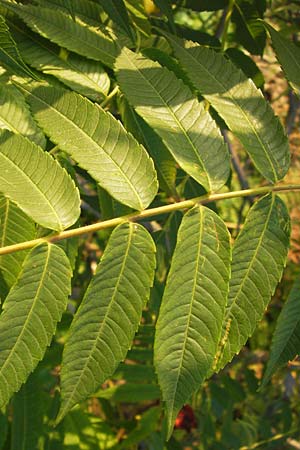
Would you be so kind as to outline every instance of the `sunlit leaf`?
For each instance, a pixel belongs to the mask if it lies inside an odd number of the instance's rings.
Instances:
[[[290,156],[288,141],[282,126],[268,103],[263,97],[262,93],[257,89],[252,80],[248,79],[235,65],[222,54],[193,42],[183,42],[168,33],[167,37],[174,49],[176,55],[182,64],[194,85],[211,104],[225,121],[229,128],[241,141],[257,169],[265,178],[274,183],[283,178],[289,168]]]
[[[192,93],[188,87],[171,72],[157,63],[132,52],[124,47],[116,63],[117,78],[124,93],[129,101],[135,108],[137,112],[154,130],[162,139],[175,159],[185,171],[205,187],[206,191],[215,191],[225,184],[229,174],[229,156],[222,137],[213,120],[203,106]]]
[[[39,125],[60,148],[67,153],[98,182],[111,195],[119,201],[137,210],[141,210],[148,206],[153,199],[157,191],[157,179],[153,163],[144,148],[135,140],[131,134],[127,133],[122,124],[109,113],[104,111],[99,105],[94,104],[77,94],[66,90],[49,86],[22,85],[20,87],[27,95],[33,113]]]
[[[0,177],[0,191],[8,198],[16,203],[18,207],[36,222],[45,227],[56,230],[61,230],[70,226],[76,221],[80,213],[80,201],[78,191],[72,179],[62,167],[47,153],[28,139],[5,130],[0,133],[0,164],[1,168]]]

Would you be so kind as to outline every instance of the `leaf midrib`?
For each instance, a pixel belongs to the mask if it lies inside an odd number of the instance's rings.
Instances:
[[[188,316],[188,320],[185,328],[183,344],[182,345],[183,349],[181,353],[180,361],[178,365],[176,383],[173,392],[176,392],[173,396],[172,407],[171,409],[173,413],[176,394],[177,392],[177,388],[179,380],[183,365],[183,361],[184,355],[186,351],[187,342],[192,314],[193,305],[195,300],[195,293],[197,281],[197,276],[199,269],[200,258],[202,245],[203,233],[203,218],[204,216],[202,208],[198,208],[199,214],[199,235],[197,249],[197,254],[194,279],[193,286],[191,294],[191,299]]]
[[[60,58],[59,57],[55,52],[55,51],[45,46],[44,43],[40,42],[33,36],[29,36],[20,29],[16,24],[12,24],[18,31],[19,32],[23,34],[27,40],[27,41],[30,40],[34,43],[41,48],[42,52],[44,50],[45,52],[50,54],[49,56],[53,55],[57,60],[57,61],[61,63],[63,69],[63,64],[67,65],[66,66],[65,70],[68,70],[69,65],[70,69],[77,73],[84,78],[90,83],[91,82],[95,85],[95,89],[99,87],[97,83],[95,83],[93,79],[88,77],[85,73],[78,69],[77,67],[70,63],[69,59],[64,60]],[[32,63],[27,63],[30,65],[34,67],[35,67]],[[103,95],[103,93],[102,89],[98,91],[102,93]],[[46,69],[41,69],[41,71],[44,71],[48,69]]]
[[[57,109],[39,97],[35,95],[30,90],[26,90],[23,85],[17,85],[22,89],[37,100],[45,105],[50,109],[60,116],[74,128],[78,132],[84,135],[86,139],[92,142],[93,146],[96,145],[103,153],[109,161],[111,161],[118,170],[118,171],[123,177],[131,189],[131,191],[135,196],[141,210],[143,209],[143,205],[140,197],[135,187],[130,180],[127,175],[117,163],[98,142],[97,142],[82,129],[68,118],[67,116],[62,113]],[[68,150],[64,150],[72,156],[77,160],[73,154]],[[106,113],[98,106],[101,113]],[[136,140],[135,143],[138,146],[140,146]],[[129,140],[128,134],[125,139]],[[95,105],[91,104],[93,107],[97,107]],[[101,181],[97,180],[100,185]],[[57,141],[58,147],[60,145]],[[91,169],[88,170],[90,174]],[[126,133],[125,129],[123,133]]]
[[[45,256],[45,263],[39,283],[30,309],[23,326],[21,332],[18,337],[10,351],[9,355],[6,359],[5,362],[0,369],[0,377],[3,376],[3,372],[10,361],[10,358],[13,358],[13,354],[15,353],[15,349],[18,345],[24,334],[28,324],[35,309],[37,301],[39,300],[39,296],[44,283],[45,278],[46,276],[50,258],[51,248],[51,244],[46,243],[47,247],[47,253]]]
[[[62,223],[59,217],[54,208],[50,202],[48,198],[39,187],[38,185],[33,182],[30,177],[15,164],[15,162],[8,158],[4,153],[0,151],[0,158],[2,157],[1,156],[9,162],[14,167],[16,171],[20,172],[23,177],[30,181],[30,183],[36,190],[41,196],[45,200],[53,214],[55,216],[60,229],[61,231],[63,228]],[[4,182],[7,181],[3,177]]]
[[[203,162],[200,157],[199,153],[193,142],[188,134],[187,130],[183,127],[181,123],[172,109],[157,90],[154,87],[150,82],[143,74],[141,71],[133,62],[128,56],[127,53],[123,52],[126,54],[127,60],[131,63],[133,68],[138,71],[141,76],[157,95],[165,107],[169,112],[173,118],[175,122],[179,127],[182,133],[186,138],[190,145],[200,165],[203,169],[206,174],[205,166]],[[157,67],[168,73],[172,74],[169,70],[159,65],[153,63],[153,67]],[[211,186],[210,179],[206,176],[207,183],[209,187],[209,190],[211,190]],[[173,154],[172,148],[166,143],[167,147],[168,147]],[[155,109],[150,106],[150,109],[155,113]],[[197,106],[201,107],[200,103],[197,102]],[[191,100],[196,100],[191,95]],[[166,142],[165,139],[162,141]],[[178,80],[180,84],[180,80],[178,79]],[[183,87],[185,85],[182,83]],[[140,106],[143,107],[143,105]]]
[[[237,108],[246,121],[256,137],[269,163],[274,176],[274,181],[278,181],[277,175],[274,170],[272,161],[265,146],[262,141],[256,129],[252,124],[247,114],[236,101],[235,97],[231,93],[231,89],[228,90],[227,86],[223,85],[212,73],[208,71],[204,65],[200,64],[198,60],[194,57],[192,53],[187,52],[185,47],[179,47],[175,40],[169,39],[173,42],[181,49],[185,50],[188,55],[197,65],[199,64],[205,71],[209,77],[212,77],[216,84],[217,84],[222,88],[226,90],[229,94],[229,98],[230,98],[232,102]],[[205,97],[212,97],[212,95],[207,94],[201,94]],[[221,111],[219,114],[223,117]],[[223,97],[220,95],[221,99]],[[224,118],[225,122],[227,120]],[[197,48],[197,46],[194,47]]]
[[[240,285],[238,291],[232,301],[225,314],[224,323],[226,324],[230,318],[232,308],[236,305],[239,296],[242,290],[244,285],[248,279],[248,277],[249,273],[252,268],[253,265],[257,258],[257,255],[261,248],[261,244],[265,236],[265,233],[269,224],[270,217],[272,213],[273,207],[275,202],[275,198],[276,197],[272,196],[272,200],[267,218],[264,225],[263,230],[260,234],[258,242],[258,244],[255,251],[251,262],[249,265],[245,275],[243,279],[243,281]],[[227,339],[224,343],[223,348],[229,341],[229,337],[230,333],[228,333],[228,335]],[[230,291],[228,296],[229,298],[230,296]]]
[[[99,36],[99,38],[105,40],[109,43],[114,44],[113,40],[108,39],[104,35],[102,36],[98,33],[95,32],[83,22],[79,21],[77,16],[77,21],[72,23],[73,27],[74,25],[78,25],[78,29],[83,28],[87,33],[87,34],[91,33],[92,36]],[[76,39],[78,40],[86,46],[88,46],[98,53],[100,52],[108,57],[113,61],[112,55],[106,52],[101,46],[100,50],[99,47],[95,46],[89,41],[84,40],[76,34]],[[62,31],[60,27],[55,25],[55,23],[51,22],[44,16],[42,18],[48,26],[50,26],[55,29]],[[28,7],[21,7],[21,9],[25,10],[25,13],[31,16],[32,19],[36,19],[37,15],[27,11]],[[69,18],[63,11],[60,11],[61,15],[65,17],[68,22]],[[52,13],[56,13],[56,11],[50,8],[43,8],[44,11],[47,10],[51,11]],[[70,35],[69,30],[63,30],[69,37],[75,37]],[[53,39],[48,36],[47,37],[50,41],[55,42]],[[37,9],[37,7],[30,5],[33,8]],[[42,33],[47,34],[43,31]]]
[[[111,300],[107,308],[107,310],[103,318],[92,347],[87,358],[86,358],[84,366],[81,370],[79,377],[76,383],[73,387],[72,393],[59,414],[62,417],[69,408],[69,405],[71,405],[77,389],[81,382],[82,378],[85,374],[85,371],[89,363],[96,348],[104,327],[106,324],[106,320],[114,303],[115,297],[117,293],[124,271],[126,268],[126,263],[132,241],[133,233],[133,224],[129,221],[129,230],[128,239],[125,252],[124,257],[120,271],[119,276],[115,285]]]

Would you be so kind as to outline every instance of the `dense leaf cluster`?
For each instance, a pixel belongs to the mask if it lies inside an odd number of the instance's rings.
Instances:
[[[38,389],[44,371],[60,367],[60,401],[55,393],[51,413],[47,413],[47,424],[63,422],[66,431],[77,414],[84,435],[85,426],[99,445],[101,433],[106,436],[106,448],[129,448],[147,435],[148,426],[158,421],[162,410],[157,405],[144,413],[138,428],[120,443],[104,424],[72,407],[92,397],[125,401],[162,398],[166,419],[160,439],[169,439],[178,413],[209,376],[223,368],[242,349],[260,321],[283,273],[289,245],[290,218],[284,201],[275,192],[290,166],[290,150],[284,128],[248,71],[258,72],[252,60],[239,49],[231,53],[226,47],[230,42],[255,54],[263,53],[268,31],[279,61],[292,88],[299,94],[300,49],[263,19],[267,3],[251,1],[159,1],[143,3],[137,0],[37,0],[20,2],[0,0],[0,218],[0,296],[3,304],[0,319],[0,405],[3,411],[12,400],[13,427],[24,419],[18,405],[32,397],[32,389]],[[231,139],[237,138],[246,153],[254,180],[266,187],[249,190],[251,206],[238,236],[230,233],[215,200],[245,196],[243,192],[234,193],[236,176],[231,164]],[[299,287],[297,282],[277,324],[264,385],[276,370],[299,352]],[[60,425],[36,446],[40,436],[25,430],[22,442],[13,437],[12,448],[62,448],[54,443],[63,442],[68,449],[68,434]],[[185,27],[180,17],[190,11],[212,11],[220,18],[221,30],[199,32]],[[96,230],[97,268],[80,283],[88,247],[75,237]],[[62,317],[73,318],[66,338],[64,326],[59,325],[56,340],[50,344]],[[101,389],[102,384],[113,377],[129,381]],[[98,218],[94,228],[82,227]],[[253,202],[259,191],[267,194]],[[136,388],[134,381],[147,381]],[[107,234],[98,231],[116,227]],[[146,338],[147,346],[137,346]]]

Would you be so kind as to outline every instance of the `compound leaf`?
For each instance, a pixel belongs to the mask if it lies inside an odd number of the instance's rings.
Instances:
[[[46,349],[50,342],[55,331],[57,322],[61,319],[62,314],[66,307],[70,287],[71,271],[67,257],[61,249],[52,244],[44,243],[34,248],[26,257],[22,271],[17,282],[12,288],[6,298],[0,318],[0,333],[1,337],[0,350],[0,404],[1,408],[7,404],[12,394],[18,390],[43,357]]]
[[[124,128],[120,122],[102,108],[77,94],[66,90],[49,86],[36,86],[23,85],[19,87],[26,92],[33,113],[38,123],[45,132],[62,150],[66,152],[100,184],[110,194],[119,201],[137,210],[141,210],[147,207],[153,199],[157,192],[157,179],[153,163],[145,150]]]
[[[257,169],[265,178],[274,183],[283,178],[289,168],[290,154],[287,137],[279,120],[274,114],[272,109],[261,93],[256,87],[252,80],[247,78],[234,64],[223,55],[213,50],[190,41],[183,42],[171,35],[163,32],[173,47],[176,55],[180,61],[194,85],[216,110],[226,123],[230,129],[241,141]]]
[[[229,233],[223,221],[211,210],[203,206],[196,206],[183,217],[178,234],[177,242],[158,318],[154,352],[154,359],[163,398],[166,405],[168,420],[168,435],[172,430],[174,421],[180,409],[204,380],[213,362],[219,338],[221,333],[228,291],[228,286],[230,267],[230,250]]]
[[[142,310],[148,298],[153,281],[155,264],[155,246],[146,229],[140,225],[131,223],[126,223],[117,227],[112,234],[104,254],[71,326],[69,339],[66,344],[63,356],[61,380],[62,386],[62,404],[58,419],[61,420],[68,411],[77,403],[85,399],[96,391],[99,387],[115,370],[120,362],[124,359],[131,344],[141,318]]]
[[[44,227],[60,231],[72,225],[76,221],[80,214],[80,200],[78,191],[72,179],[65,170],[48,153],[44,152],[41,148],[22,136],[11,133],[10,131],[5,130],[0,133],[0,164],[1,168],[0,179],[0,191],[8,198],[16,203],[18,207],[36,222]]]
[[[192,93],[188,87],[171,72],[156,62],[134,53],[124,47],[116,62],[117,78],[121,87],[127,98],[137,112],[163,140],[170,152],[181,167],[198,182],[204,186],[207,191],[214,191],[223,186],[229,176],[229,156],[222,137],[215,123],[203,106]]]
[[[219,352],[217,356],[216,366],[219,370],[237,354],[254,331],[256,326],[269,302],[282,275],[289,245],[290,223],[288,212],[285,205],[280,198],[272,194],[268,194],[257,202],[249,211],[243,228],[237,238],[233,248],[230,285],[222,338],[220,342]]]

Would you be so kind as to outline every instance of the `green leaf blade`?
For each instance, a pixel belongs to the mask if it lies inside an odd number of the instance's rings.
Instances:
[[[46,86],[32,87],[23,85],[19,87],[25,91],[33,113],[39,125],[61,149],[67,153],[99,183],[111,195],[119,201],[137,210],[142,210],[150,204],[157,192],[157,180],[154,165],[144,148],[135,140],[131,134],[127,133],[121,123],[103,109],[77,94],[63,89]]]
[[[256,326],[269,302],[282,275],[288,251],[290,230],[290,219],[284,203],[276,196],[271,193],[256,202],[249,212],[245,224],[236,241],[233,248],[232,271],[228,300],[224,324],[223,336],[220,342],[219,360],[216,365],[219,370],[237,354],[254,331]]]
[[[76,404],[96,392],[97,388],[114,372],[118,365],[125,357],[138,326],[143,308],[149,296],[154,276],[155,258],[155,249],[153,241],[143,226],[131,223],[126,223],[117,227],[113,232],[97,270],[71,326],[70,335],[64,350],[61,380],[62,386],[62,406],[59,414],[58,421]],[[101,301],[98,300],[101,293]]]
[[[194,85],[211,104],[227,124],[229,128],[241,141],[257,169],[265,178],[274,183],[282,179],[289,168],[290,156],[288,141],[282,126],[262,94],[255,86],[253,82],[249,79],[227,59],[221,54],[217,53],[213,50],[199,45],[193,42],[182,42],[176,38],[164,32],[164,33],[174,49],[175,53]]]
[[[123,0],[100,0],[100,3],[103,8],[103,10],[107,13],[111,20],[115,22],[129,37],[134,42],[134,35],[131,29],[130,24],[128,13],[125,5]]]
[[[9,293],[4,304],[3,311],[0,317],[0,333],[2,337],[0,345],[0,402],[1,408],[7,404],[12,394],[18,390],[42,358],[47,347],[50,343],[56,328],[57,323],[66,307],[70,288],[71,271],[68,260],[63,251],[54,245],[45,243],[34,248],[28,255],[24,262],[23,270],[18,280]]]
[[[19,392],[14,395],[12,403],[13,417],[11,431],[11,447],[15,450],[31,450],[38,447],[38,443],[41,436],[41,432],[43,425],[43,416],[45,412],[43,409],[46,409],[42,395],[42,389],[41,382],[37,373],[35,372],[30,375],[26,383],[22,387]]]
[[[11,69],[17,70],[21,74],[27,76],[32,76],[31,72],[22,59],[16,44],[11,35],[9,29],[3,16],[0,14],[0,49],[1,63]]]
[[[72,179],[62,167],[47,153],[33,143],[20,135],[16,135],[6,130],[0,133],[0,163],[2,170],[0,176],[0,191],[8,198],[16,203],[18,207],[35,221],[44,227],[60,231],[72,225],[77,219],[80,213],[80,200],[78,192]]]
[[[216,214],[206,207],[196,206],[184,216],[178,234],[178,238],[164,294],[157,324],[154,352],[155,365],[164,400],[166,404],[168,420],[168,433],[170,436],[177,413],[204,380],[212,365],[221,331],[228,291],[230,260],[230,249],[229,234],[224,223]]]
[[[278,318],[275,330],[272,339],[270,354],[265,373],[262,381],[261,388],[265,387],[268,382],[276,370],[281,367],[300,353],[300,303],[299,299],[300,295],[300,279],[298,278],[294,284],[286,302]]]
[[[87,59],[73,53],[69,53],[63,60],[60,56],[60,48],[33,34],[26,29],[13,24],[12,29],[21,54],[26,63],[38,70],[55,77],[70,88],[94,101],[102,100],[108,93],[110,86],[110,80],[108,75],[98,61]]]
[[[7,129],[15,133],[18,133],[26,137],[42,147],[45,148],[46,144],[46,139],[42,132],[38,127],[31,115],[28,107],[22,94],[12,85],[0,85],[0,129]]]
[[[6,198],[0,195],[0,247],[3,247],[34,239],[36,234],[35,223],[13,203]],[[16,281],[22,267],[22,264],[27,253],[27,251],[20,251],[0,257],[0,270],[7,287],[10,288]]]
[[[183,169],[210,192],[218,189],[225,184],[229,174],[229,156],[222,137],[213,120],[189,89],[172,72],[156,63],[123,47],[123,49],[116,62],[117,79],[130,104],[134,106],[137,112],[163,140],[172,155]]]
[[[11,7],[26,23],[32,30],[53,42],[78,54],[101,62],[109,67],[113,66],[116,57],[119,52],[119,49],[115,41],[107,34],[102,31],[98,28],[88,26],[77,17],[73,20],[71,16],[61,10],[30,5],[13,4]]]
[[[285,38],[270,25],[268,23],[264,23],[271,36],[273,46],[277,57],[290,84],[297,94],[300,95],[300,48],[291,41]]]

